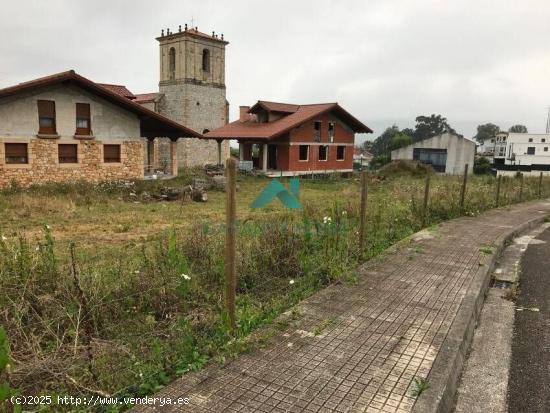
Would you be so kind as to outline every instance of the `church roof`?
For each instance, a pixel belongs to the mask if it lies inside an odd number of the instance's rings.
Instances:
[[[212,31],[212,35],[198,31],[198,27],[191,28],[187,28],[186,24],[184,30],[181,30],[181,25],[178,32],[170,32],[164,33],[159,37],[155,39],[159,41],[175,39],[175,38],[183,36],[188,36],[205,39],[222,43],[226,45],[230,43],[223,38],[223,33],[220,37],[213,32]]]
[[[274,102],[259,101],[249,112],[258,105],[263,105],[264,109],[266,102],[273,111],[284,112],[288,110],[295,109],[295,111],[274,121],[261,123],[253,118],[245,121],[237,120],[205,134],[204,137],[210,139],[264,139],[269,140],[277,137],[324,113],[331,112],[338,116],[344,122],[356,133],[372,133],[372,130],[354,117],[337,103],[329,103],[298,105],[286,104]]]
[[[168,118],[146,108],[102,85],[94,82],[78,74],[73,70],[67,71],[21,83],[0,90],[0,99],[36,89],[40,87],[59,84],[73,84],[116,105],[136,114],[140,120],[141,136],[150,138],[159,137],[177,138],[182,137],[203,137],[200,133],[194,131]]]

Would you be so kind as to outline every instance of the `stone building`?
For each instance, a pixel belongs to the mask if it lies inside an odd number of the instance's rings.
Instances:
[[[73,72],[69,71],[0,89],[0,188],[15,183],[24,186],[49,182],[82,180],[95,181],[142,178],[144,174],[146,142],[158,136],[164,136],[170,139],[169,169],[177,171],[178,165],[176,153],[177,141],[182,137],[196,138],[202,135],[136,103],[127,96],[127,92],[112,85],[100,85]]]
[[[225,48],[228,42],[213,32],[209,35],[201,32],[196,28],[188,28],[186,24],[183,29],[179,27],[177,32],[162,31],[161,36],[156,39],[159,43],[160,63],[159,93],[136,94],[136,102],[192,129],[203,134],[225,125],[228,121],[228,103],[226,99],[225,70]],[[178,143],[178,159],[180,167],[188,167],[207,164],[215,164],[229,157],[229,142],[194,139],[185,139]],[[159,158],[166,158],[166,145],[160,138],[154,147],[148,147],[151,151],[159,153]]]

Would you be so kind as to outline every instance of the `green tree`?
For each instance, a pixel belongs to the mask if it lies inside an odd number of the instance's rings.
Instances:
[[[528,133],[527,127],[523,125],[519,124],[515,124],[517,125],[514,125],[509,128],[509,132],[516,133]]]
[[[372,152],[372,148],[374,144],[374,142],[369,140],[366,140],[362,143],[361,148],[364,150],[370,152]]]
[[[411,144],[413,141],[412,137],[402,133],[399,133],[394,136],[393,137],[390,144],[390,150],[394,150]]]
[[[440,115],[433,114],[429,116],[419,116],[415,119],[416,121],[416,127],[414,133],[413,139],[415,142],[438,135],[446,132],[455,133],[457,132],[451,127],[447,121],[448,120]]]
[[[473,169],[475,174],[486,174],[490,173],[491,167],[491,163],[489,159],[485,157],[476,157],[474,161],[474,167]]]
[[[476,141],[481,144],[486,140],[489,139],[493,138],[500,132],[500,128],[496,125],[491,123],[485,123],[487,124],[478,125],[477,128],[477,133],[475,136]]]
[[[398,125],[394,125],[389,127],[379,136],[375,140],[372,147],[372,151],[373,155],[378,156],[389,154],[391,150],[391,146],[393,138],[401,132],[397,126]]]

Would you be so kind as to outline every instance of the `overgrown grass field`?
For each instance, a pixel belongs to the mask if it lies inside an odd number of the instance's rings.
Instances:
[[[11,351],[10,384],[22,394],[142,396],[156,391],[176,377],[203,367],[209,361],[223,363],[229,358],[250,349],[249,334],[318,289],[336,281],[353,283],[355,266],[422,228],[424,175],[369,175],[366,242],[362,252],[358,248],[360,189],[358,176],[301,180],[302,210],[285,210],[276,200],[268,209],[252,210],[248,206],[270,180],[261,177],[239,176],[237,243],[237,331],[233,336],[227,328],[224,304],[224,235],[225,193],[210,191],[208,203],[154,201],[143,195],[158,192],[162,186],[181,186],[200,173],[191,171],[171,181],[52,185],[28,189],[12,188],[0,192],[0,322],[8,332]],[[495,206],[495,177],[469,177],[464,209],[459,208],[461,177],[431,176],[430,200],[425,222],[427,226],[462,215],[472,216]],[[502,181],[500,205],[519,202],[520,179],[510,178]],[[523,179],[522,200],[538,198],[538,179]],[[550,194],[550,182],[543,181],[543,194]],[[64,409],[56,405],[51,411]]]

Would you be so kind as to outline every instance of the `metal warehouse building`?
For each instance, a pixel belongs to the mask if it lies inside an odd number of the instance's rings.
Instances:
[[[436,171],[448,174],[455,175],[463,174],[465,164],[469,164],[469,174],[472,171],[474,162],[476,144],[472,141],[456,134],[448,133],[439,135],[416,142],[412,144],[392,151],[391,154],[391,160],[414,160],[431,165]]]

